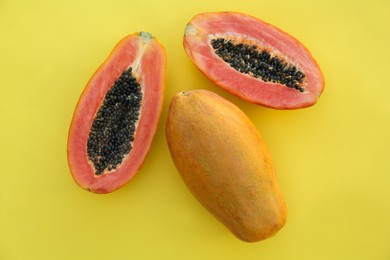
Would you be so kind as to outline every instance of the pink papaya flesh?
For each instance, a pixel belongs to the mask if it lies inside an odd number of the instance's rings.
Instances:
[[[68,136],[68,164],[74,180],[82,188],[95,193],[107,193],[117,190],[128,182],[140,169],[150,149],[156,131],[160,116],[163,102],[166,59],[164,47],[150,33],[140,32],[125,37],[117,44],[103,64],[99,67],[87,84],[81,96],[75,109]]]
[[[199,70],[220,87],[237,96],[250,102],[276,109],[294,109],[312,106],[316,103],[324,88],[324,78],[318,65],[306,47],[293,37],[272,25],[245,14],[233,12],[215,12],[198,14],[187,24],[184,37],[184,47],[188,55]]]

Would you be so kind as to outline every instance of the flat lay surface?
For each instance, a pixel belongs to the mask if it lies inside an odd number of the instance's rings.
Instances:
[[[0,161],[1,165],[0,214],[0,260],[30,259],[225,259],[344,259],[390,260],[390,101],[390,80],[388,76],[390,55],[389,1],[264,1],[196,1],[158,0],[134,1],[43,1],[1,0],[0,5],[0,68],[1,87],[0,118]],[[178,92],[193,89],[205,89],[214,92],[232,102],[245,112],[262,135],[272,155],[279,184],[287,206],[287,223],[274,237],[256,243],[246,243],[239,240],[200,205],[185,186],[171,159],[165,137],[165,126],[170,99]],[[125,36],[140,31],[151,32],[165,47],[167,56],[166,87],[161,117],[151,149],[140,172],[125,186],[115,192],[103,195],[90,193],[78,187],[71,177],[67,161],[67,137],[74,110],[85,85],[119,40]],[[188,58],[183,47],[183,37],[186,24],[195,14],[216,11],[236,11],[251,15],[274,25],[293,36],[308,48],[320,67],[325,79],[325,90],[316,105],[296,110],[276,110],[252,104],[226,92],[207,79]]]

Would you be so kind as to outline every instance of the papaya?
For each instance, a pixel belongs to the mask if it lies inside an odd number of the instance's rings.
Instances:
[[[166,138],[172,159],[185,184],[198,201],[236,236],[243,241],[252,242],[259,241],[270,237],[277,233],[284,225],[286,221],[286,206],[277,181],[273,164],[270,153],[263,139],[252,122],[238,107],[214,93],[206,90],[192,90],[178,93],[171,101],[166,124]]]
[[[68,163],[74,181],[84,189],[96,193],[108,193],[117,190],[133,178],[140,169],[150,149],[160,117],[164,95],[166,56],[164,47],[150,33],[142,32],[126,36],[118,43],[103,63],[96,71],[86,85],[78,101],[69,130],[67,150]]]
[[[317,63],[307,48],[295,38],[276,27],[257,18],[245,14],[234,12],[212,12],[198,14],[191,19],[186,27],[183,40],[186,53],[200,71],[218,86],[243,99],[253,103],[276,109],[295,109],[308,107],[315,104],[323,91],[324,87],[324,77]]]

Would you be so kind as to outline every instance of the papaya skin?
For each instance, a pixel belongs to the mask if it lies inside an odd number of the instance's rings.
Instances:
[[[200,203],[231,231],[238,238],[247,242],[256,242],[273,236],[285,225],[287,214],[285,203],[278,185],[271,157],[265,143],[253,124],[239,108],[221,97],[211,92],[203,90],[190,91],[178,93],[171,102],[166,127],[166,136],[170,152],[174,163],[187,187]]]

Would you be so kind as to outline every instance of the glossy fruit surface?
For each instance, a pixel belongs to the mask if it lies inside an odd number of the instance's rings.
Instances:
[[[176,95],[171,102],[166,127],[166,136],[172,158],[183,180],[188,188],[201,204],[240,239],[245,241],[252,242],[262,240],[272,236],[284,226],[286,219],[286,206],[277,182],[271,156],[265,143],[253,124],[241,110],[230,102],[211,92],[203,90],[181,92]]]
[[[114,191],[128,182],[139,170],[151,146],[160,117],[164,92],[166,57],[164,48],[157,40],[148,33],[142,32],[127,36],[118,43],[104,63],[97,70],[87,84],[79,100],[73,116],[68,138],[68,163],[73,177],[77,184],[84,189],[97,193],[106,193]],[[114,153],[123,153],[118,156]]]
[[[210,79],[220,87],[248,101],[276,109],[292,109],[308,107],[316,103],[324,88],[324,78],[318,65],[306,47],[293,37],[272,25],[245,14],[233,12],[215,12],[198,14],[187,24],[184,37],[184,46],[188,55],[195,65]]]

